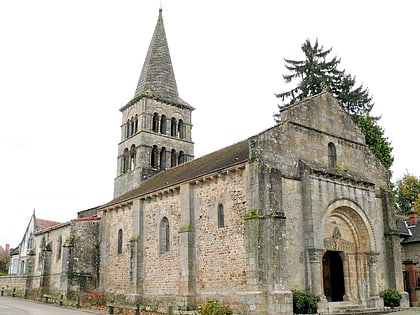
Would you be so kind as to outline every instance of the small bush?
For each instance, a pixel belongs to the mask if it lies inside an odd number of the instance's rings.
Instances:
[[[381,297],[383,297],[384,301],[384,306],[389,307],[396,307],[400,306],[400,301],[402,297],[402,294],[398,291],[395,289],[387,289],[381,292]]]
[[[227,305],[222,305],[216,300],[209,300],[204,304],[199,307],[199,314],[202,315],[232,315],[232,309]]]
[[[294,314],[316,314],[319,300],[319,297],[310,292],[304,291],[293,290],[293,310]]]
[[[85,296],[86,303],[90,304],[91,305],[106,305],[107,299],[107,294],[103,292],[92,291],[94,292],[87,293]]]

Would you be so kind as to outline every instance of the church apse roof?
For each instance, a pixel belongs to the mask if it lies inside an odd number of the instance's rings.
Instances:
[[[129,103],[130,104],[143,96],[155,98],[165,102],[193,109],[190,105],[179,97],[176,81],[171,59],[162,16],[162,10],[159,10],[159,16],[150,44],[143,66],[134,97]]]
[[[244,163],[249,160],[249,141],[247,139],[227,147],[191,161],[177,166],[160,173],[143,183],[138,187],[124,194],[104,205],[103,208],[117,204],[120,202],[127,201],[134,198],[144,196],[155,191],[203,177],[203,176],[218,172],[225,169]]]

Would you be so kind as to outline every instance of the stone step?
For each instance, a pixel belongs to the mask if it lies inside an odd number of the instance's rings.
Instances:
[[[363,315],[383,314],[386,313],[382,310],[379,310],[375,308],[367,308],[361,305],[353,304],[349,302],[334,302],[328,304],[328,314],[333,315],[341,315],[345,314],[348,315],[352,314]]]

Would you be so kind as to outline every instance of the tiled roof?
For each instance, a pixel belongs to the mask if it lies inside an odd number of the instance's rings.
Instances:
[[[94,221],[98,221],[102,219],[98,216],[90,216],[92,217],[88,217],[72,219],[71,222],[77,222]]]
[[[35,225],[35,232],[38,232],[48,228],[54,227],[55,226],[61,224],[61,222],[52,221],[36,218]]]
[[[243,141],[191,161],[169,169],[164,172],[160,173],[143,183],[138,187],[124,194],[104,205],[103,208],[134,198],[143,196],[158,190],[199,178],[243,163],[249,160],[249,143],[247,139]]]

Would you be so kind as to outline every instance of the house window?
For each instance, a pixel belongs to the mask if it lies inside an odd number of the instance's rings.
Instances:
[[[331,168],[335,168],[336,166],[337,158],[335,145],[334,144],[330,142],[328,145],[328,166]]]
[[[222,204],[219,204],[218,207],[217,212],[218,224],[218,228],[223,228],[224,226],[224,208]]]
[[[122,254],[123,237],[123,233],[122,229],[119,229],[118,234],[118,247],[117,252],[118,254]]]
[[[159,250],[160,254],[163,254],[169,252],[170,248],[170,228],[168,219],[165,217],[161,220],[159,228]]]

